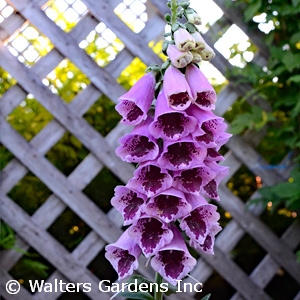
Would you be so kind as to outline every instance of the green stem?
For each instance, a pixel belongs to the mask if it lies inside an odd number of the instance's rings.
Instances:
[[[163,300],[163,294],[160,290],[160,286],[163,280],[162,276],[157,272],[156,271],[155,279],[155,283],[157,283],[157,288],[154,289],[154,300]]]
[[[177,13],[178,5],[177,0],[171,0],[171,26],[173,26],[177,20]]]

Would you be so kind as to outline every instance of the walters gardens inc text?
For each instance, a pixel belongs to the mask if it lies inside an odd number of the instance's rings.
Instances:
[[[110,280],[103,280],[99,282],[98,289],[100,292],[109,293],[107,292],[114,293],[124,292],[126,291],[134,293],[139,292],[147,292],[151,293],[159,291],[162,292],[168,292],[168,283],[163,283],[159,284],[155,283],[139,283],[137,279],[135,279],[134,282],[126,283],[111,283]],[[83,292],[88,293],[92,291],[92,283],[67,283],[60,280],[55,279],[54,283],[45,282],[44,280],[29,280],[30,291],[33,293],[40,292],[48,293],[55,292],[69,292],[69,293],[82,291]],[[202,292],[203,284],[199,282],[193,283],[183,283],[182,280],[177,280],[176,293],[185,292]],[[10,294],[16,294],[20,291],[21,285],[17,280],[11,280],[6,283],[6,291]]]

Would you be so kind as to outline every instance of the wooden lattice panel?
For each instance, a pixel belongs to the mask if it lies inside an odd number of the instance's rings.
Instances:
[[[16,10],[0,24],[0,65],[16,79],[17,83],[1,96],[1,143],[15,156],[1,172],[1,219],[9,225],[17,234],[17,246],[25,251],[31,247],[47,259],[56,269],[46,281],[51,282],[62,279],[66,282],[88,282],[92,284],[91,292],[85,294],[92,299],[109,299],[112,295],[108,293],[100,293],[98,287],[99,279],[86,267],[108,243],[112,243],[120,236],[122,223],[119,214],[113,209],[106,214],[82,191],[103,168],[107,168],[125,183],[131,178],[134,170],[133,166],[122,162],[114,153],[118,140],[128,129],[118,124],[105,138],[88,124],[82,116],[97,100],[103,94],[116,103],[119,96],[126,91],[116,80],[122,71],[134,58],[138,58],[147,65],[155,63],[161,64],[161,60],[148,45],[150,41],[161,40],[164,27],[163,15],[168,11],[163,0],[148,0],[146,4],[149,18],[141,32],[135,33],[113,12],[120,0],[104,1],[82,0],[88,10],[80,16],[80,20],[70,32],[62,31],[43,11],[49,2],[45,0],[9,0],[7,4]],[[235,136],[227,144],[229,151],[225,156],[224,165],[230,166],[230,174],[220,187],[221,207],[230,213],[233,218],[216,239],[215,256],[201,255],[192,275],[204,284],[215,270],[237,291],[231,299],[271,299],[264,289],[274,276],[280,267],[284,268],[295,281],[300,285],[300,269],[293,252],[300,242],[300,223],[293,223],[279,239],[258,217],[264,210],[260,207],[250,207],[247,211],[244,203],[227,188],[226,184],[243,164],[268,185],[272,185],[288,177],[289,169],[280,172],[263,168],[264,162],[254,148],[263,137],[263,133],[253,135],[241,137]],[[27,22],[34,25],[53,45],[53,49],[28,68],[9,52],[6,41]],[[31,93],[49,112],[54,118],[41,131],[28,142],[6,121],[7,116],[26,98]],[[76,65],[90,80],[90,84],[84,89],[68,104],[41,82],[61,61],[67,58]],[[102,68],[78,45],[101,21],[123,42],[124,47],[109,64]],[[90,152],[68,177],[55,168],[45,155],[61,138],[65,132],[71,132]],[[67,207],[75,213],[91,228],[90,232],[70,254],[47,230]],[[30,216],[8,196],[9,192],[29,171],[40,179],[52,192],[51,196]],[[231,258],[230,253],[247,232],[267,253],[249,276]],[[228,9],[221,0],[216,1],[225,13],[221,20],[227,24],[235,23],[243,29],[260,50],[254,59],[260,66],[266,62],[267,50],[256,32],[250,32],[243,23],[239,13]],[[217,115],[223,115],[238,97],[246,93],[252,87],[246,86],[236,87],[229,83],[219,94],[216,110]],[[1,252],[1,294],[4,299],[13,299],[14,295],[8,294],[5,290],[5,283],[12,278],[8,272],[23,254],[14,250],[7,250]],[[30,294],[25,288],[21,287],[18,299],[58,299],[61,293],[42,293]],[[211,62],[223,74],[231,66],[220,54]],[[219,24],[214,24],[205,36],[208,43],[213,45],[217,38],[216,32],[220,31]],[[152,280],[154,275],[150,269],[144,268],[145,261],[141,261],[138,272]],[[171,299],[190,299],[196,295],[186,294],[179,294],[167,297]],[[260,99],[257,103],[268,110],[266,103]],[[300,299],[300,291],[293,300]],[[256,191],[251,198],[260,196]]]

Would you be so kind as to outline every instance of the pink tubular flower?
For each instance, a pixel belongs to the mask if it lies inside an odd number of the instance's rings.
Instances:
[[[216,93],[215,92],[213,88],[209,82],[197,66],[191,64],[186,68],[186,72],[185,75],[193,96],[193,100],[195,104],[204,110],[210,110],[215,109],[215,103],[217,99]]]
[[[146,195],[140,193],[130,189],[125,186],[117,186],[114,191],[115,191],[115,195],[111,200],[112,205],[119,211],[121,212],[124,220],[124,226],[129,225],[136,221],[140,218],[141,214],[142,208],[147,199]]]
[[[128,233],[140,247],[142,249],[143,253],[147,258],[153,255],[159,251],[163,247],[171,241],[173,237],[173,232],[169,229],[167,224],[164,223],[156,218],[144,216],[139,219],[135,225],[133,225],[128,229]]]
[[[180,191],[171,187],[170,189],[166,190],[159,194],[151,198],[147,205],[146,205],[144,210],[146,214],[159,218],[166,223],[171,222],[188,214],[191,210],[191,206],[186,200],[184,194]]]
[[[168,100],[169,104],[173,109],[178,110],[184,110],[189,107],[192,101],[191,91],[189,85],[186,80],[184,75],[176,68],[171,65],[167,69],[165,73],[164,78],[163,86],[165,95]]]
[[[209,167],[208,167],[204,164],[202,164],[198,166],[197,167],[177,172],[178,173],[174,175],[174,181],[173,186],[186,193],[194,194],[195,195],[199,195],[202,190],[203,186],[206,186],[209,182],[215,178],[216,174],[215,172],[211,171]]]
[[[152,268],[161,275],[164,279],[170,283],[175,286],[178,284],[177,280],[180,280],[186,276],[195,266],[197,262],[196,259],[191,256],[189,252],[181,234],[179,230],[173,224],[172,231],[174,236],[171,242],[159,250],[157,254],[152,258],[151,263]]]
[[[205,160],[204,163],[210,170],[211,174],[213,174],[209,182],[208,183],[201,185],[203,186],[202,190],[203,194],[211,198],[216,200],[220,200],[217,189],[219,184],[228,174],[228,167],[222,166],[213,161],[209,161]]]
[[[193,132],[196,126],[197,122],[195,118],[186,114],[186,112],[180,111],[175,110],[168,105],[168,102],[163,91],[159,93],[156,103],[155,116],[154,120],[150,126],[149,130],[152,135],[157,138],[161,138],[165,140],[172,140],[174,141],[186,136],[190,133]]]
[[[142,162],[155,159],[159,153],[159,148],[157,144],[155,139],[150,135],[148,130],[149,126],[153,119],[148,116],[147,120],[135,127],[131,133],[126,135],[119,139],[120,146],[116,149],[116,153],[123,161],[130,162]]]
[[[153,73],[149,72],[136,82],[136,84],[126,93],[119,98],[120,103],[116,105],[116,109],[123,118],[121,122],[127,125],[136,125],[147,118],[147,113],[151,105],[152,101],[154,97],[155,77]]]
[[[187,66],[192,61],[193,57],[192,53],[189,51],[185,51],[183,52],[178,50],[178,49],[175,45],[169,44],[168,48],[167,49],[167,54],[169,57],[173,65],[177,68],[183,68]]]
[[[187,195],[187,200],[189,201],[193,208],[192,212],[190,214],[183,218],[180,224],[180,228],[184,231],[190,239],[190,245],[195,248],[199,249],[208,254],[213,254],[212,250],[213,250],[214,237],[221,229],[218,222],[220,216],[215,205],[208,204],[204,198],[200,196]]]
[[[202,163],[207,155],[207,149],[198,144],[193,141],[191,137],[188,136],[176,142],[165,141],[164,146],[164,150],[158,160],[159,165],[166,169],[175,171],[179,170],[188,169],[192,168]]]
[[[149,197],[153,196],[171,187],[173,182],[172,178],[168,172],[160,167],[154,162],[149,161],[145,163],[141,163],[139,167],[135,170],[133,178],[128,182],[127,187],[131,188],[143,194],[145,194]]]
[[[174,32],[174,38],[175,44],[179,51],[188,51],[194,48],[195,48],[195,40],[187,30],[182,28],[180,28]]]
[[[138,259],[141,253],[141,249],[133,240],[128,234],[128,229],[121,236],[118,241],[105,247],[106,252],[105,255],[106,259],[111,263],[113,267],[117,272],[120,280],[125,278],[131,275],[138,267]]]

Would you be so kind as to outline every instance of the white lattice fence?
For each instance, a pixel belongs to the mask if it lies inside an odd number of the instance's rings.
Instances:
[[[78,18],[76,25],[68,32],[62,30],[47,15],[47,9],[55,1],[37,0],[11,0],[6,7],[14,7],[14,12],[0,23],[0,65],[18,82],[4,93],[1,98],[1,144],[15,156],[1,172],[1,219],[9,225],[17,234],[17,246],[25,251],[32,247],[56,269],[46,281],[51,283],[61,279],[65,282],[88,282],[92,284],[92,290],[86,296],[92,299],[108,299],[113,295],[99,292],[98,283],[100,279],[86,267],[103,249],[106,244],[115,241],[121,233],[122,221],[117,212],[112,209],[106,214],[82,191],[105,166],[124,183],[132,176],[134,167],[122,162],[114,153],[118,139],[128,129],[118,125],[104,137],[82,117],[103,94],[116,103],[118,97],[125,92],[123,87],[116,81],[120,74],[135,58],[139,58],[146,64],[161,63],[161,59],[148,46],[149,42],[161,40],[164,29],[163,15],[166,11],[165,1],[156,0],[146,1],[134,1],[147,6],[148,21],[141,14],[136,19],[145,27],[139,33],[132,31],[113,11],[123,1],[117,0],[107,1],[77,0],[83,10],[77,10]],[[247,209],[243,201],[231,193],[226,184],[243,164],[255,175],[259,176],[266,185],[271,185],[288,178],[289,168],[281,172],[264,168],[265,162],[256,151],[255,147],[263,137],[263,133],[256,134],[252,133],[243,137],[235,136],[228,142],[224,165],[230,166],[230,175],[222,184],[220,188],[221,207],[231,215],[232,219],[219,235],[216,241],[215,256],[201,255],[192,275],[200,281],[205,283],[215,271],[237,291],[230,299],[273,299],[266,293],[265,288],[280,268],[284,269],[296,284],[300,285],[300,269],[296,262],[294,252],[300,241],[300,227],[298,223],[292,224],[279,239],[258,217],[264,210],[258,206]],[[28,95],[32,94],[39,103],[49,111],[53,118],[43,129],[28,142],[7,122],[7,117]],[[67,104],[55,93],[43,81],[50,72],[67,57],[91,82],[75,96],[72,102]],[[124,46],[107,65],[100,67],[79,45],[102,21],[122,42]],[[44,156],[61,138],[68,131],[83,144],[89,153],[69,176],[65,176]],[[70,209],[92,229],[72,252],[63,247],[47,230],[66,208]],[[7,195],[29,171],[34,174],[52,193],[31,217]],[[24,49],[13,56],[10,41],[11,37],[29,22],[51,41],[53,48],[44,56],[32,63],[31,67],[26,66],[26,54]],[[32,294],[22,286],[18,296],[8,294],[5,290],[5,283],[13,277],[8,273],[23,254],[14,250],[6,250],[1,252],[1,294],[4,299],[58,299],[62,294],[58,292]],[[230,254],[246,233],[252,237],[267,253],[249,276],[232,258]],[[260,50],[254,60],[262,66],[268,53],[257,33],[249,32],[241,20],[238,13],[228,10],[221,0],[215,1],[226,12],[221,21],[226,25],[235,23],[243,29]],[[240,95],[244,94],[252,87],[246,86],[236,87],[229,83],[218,95],[217,114],[222,116]],[[222,28],[216,22],[204,36],[210,45],[215,43]],[[211,63],[224,74],[230,65],[220,54]],[[144,268],[145,262],[141,261],[138,273],[153,279],[153,274],[150,269]],[[172,299],[191,299],[200,295],[181,294],[168,297]],[[258,100],[259,105],[268,108],[264,100]],[[300,291],[293,299],[300,299]],[[250,198],[258,197],[257,191]],[[67,4],[75,1],[59,1]]]

